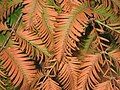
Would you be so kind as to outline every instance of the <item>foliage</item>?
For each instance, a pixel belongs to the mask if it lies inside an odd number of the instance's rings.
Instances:
[[[0,0],[0,62],[0,90],[120,90],[120,43],[120,0]]]

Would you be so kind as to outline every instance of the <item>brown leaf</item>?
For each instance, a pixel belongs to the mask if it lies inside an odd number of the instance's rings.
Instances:
[[[59,86],[59,84],[50,78],[48,76],[48,78],[44,83],[41,90],[62,90]]]
[[[61,61],[63,57],[65,57],[67,55],[72,56],[72,50],[74,50],[74,51],[79,49],[76,44],[78,41],[79,43],[79,38],[77,37],[81,37],[84,32],[85,32],[84,30],[88,23],[88,21],[89,21],[87,16],[86,15],[86,14],[91,15],[91,10],[89,8],[85,8],[85,10],[87,11],[83,12],[84,10],[77,11],[77,9],[80,7],[78,7],[70,13],[62,13],[60,14],[56,17],[57,21],[55,24],[55,32],[54,36],[55,42],[54,48],[55,56],[59,62],[60,61]],[[85,6],[81,7],[82,8]]]
[[[100,83],[96,85],[96,87],[92,90],[114,90],[110,81],[106,81],[101,83]]]
[[[78,84],[78,79],[80,71],[79,72],[79,67],[80,63],[77,59],[72,57],[73,58],[69,57],[71,58],[68,58],[72,60],[68,61],[68,63],[64,62],[66,63],[62,62],[61,63],[59,67],[58,78],[58,79],[61,85],[63,86],[64,90],[77,90]]]
[[[54,8],[46,6],[46,3],[42,0],[23,0],[23,4],[25,4],[25,6],[22,10],[24,14],[22,19],[23,19],[25,26],[25,30],[31,30],[35,31],[39,33],[39,37],[40,37],[42,41],[50,51],[53,49],[53,32],[55,17],[57,14],[54,9]]]
[[[2,60],[3,66],[8,73],[8,77],[9,75],[11,82],[12,80],[13,85],[17,86],[16,87],[20,85],[20,84],[24,82],[25,83],[30,83],[33,79],[35,75],[37,72],[37,70],[35,70],[34,62],[30,59],[28,57],[27,58],[25,54],[22,54],[21,49],[20,51],[17,47],[13,46],[15,47],[10,47],[6,49],[3,50],[0,54],[1,55],[0,59]]]
[[[70,12],[71,10],[77,6],[79,6],[79,4],[82,4],[77,0],[55,0],[60,6],[62,9],[62,11],[66,12]]]
[[[8,29],[7,25],[2,23],[1,21],[0,24],[0,31],[7,31]]]
[[[93,89],[97,83],[98,84],[99,84],[99,80],[101,80],[101,79],[98,73],[101,72],[102,72],[102,70],[100,64],[99,64],[101,60],[101,55],[97,54],[99,55],[86,55],[84,59],[85,60],[82,60],[80,69],[81,71],[79,78],[79,83],[78,90],[90,90],[90,88]]]
[[[28,55],[34,59],[38,60],[42,60],[41,61],[45,59],[45,54],[46,56],[50,56],[50,55],[47,49],[41,39],[36,32],[32,31],[25,30],[20,26],[17,31],[17,32],[12,35],[12,40],[16,42],[17,42],[17,44],[20,48],[20,49],[26,53]]]

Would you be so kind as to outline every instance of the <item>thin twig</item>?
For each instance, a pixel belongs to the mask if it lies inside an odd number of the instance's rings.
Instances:
[[[112,30],[114,29],[109,26],[105,24],[98,20],[95,20],[96,22]]]
[[[57,64],[57,62],[55,62],[51,68],[45,76],[43,80],[40,84],[42,84],[40,88],[42,88],[43,83],[44,83],[49,76],[51,72]]]
[[[120,34],[120,32],[109,26],[105,24],[98,20],[96,20],[94,21],[102,25],[115,32],[119,34]]]
[[[7,28],[9,29],[0,29],[0,31],[12,31],[12,28]]]

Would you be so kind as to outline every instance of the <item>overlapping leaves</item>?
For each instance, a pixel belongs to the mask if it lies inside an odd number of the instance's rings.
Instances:
[[[1,47],[0,56],[1,61],[2,59],[2,64],[3,68],[7,71],[7,75],[8,75],[12,83],[16,87],[20,87],[21,89],[32,90],[36,89],[41,90],[89,90],[101,90],[101,86],[105,90],[119,90],[119,72],[120,68],[119,51],[119,31],[120,27],[119,20],[119,1],[115,0],[116,1],[110,0],[23,0],[23,3],[21,4],[22,1],[14,0],[8,1],[6,0],[1,3],[0,9],[2,7],[0,17],[0,34],[2,38],[8,35],[7,39],[0,39],[0,49]],[[0,71],[0,77],[3,77],[4,74]],[[37,71],[36,67],[40,69]],[[83,49],[80,47],[83,46]],[[3,84],[0,86],[4,86]]]
[[[15,47],[10,47],[5,50],[4,50],[0,53],[1,57],[0,58],[2,61],[3,66],[6,70],[8,72],[8,76],[9,76],[14,86],[15,84],[16,88],[18,86],[23,82],[25,81],[26,83],[30,83],[34,77],[37,72],[35,69],[34,62],[28,58],[25,54],[22,54],[21,50],[18,49],[20,48],[18,48],[14,46]]]

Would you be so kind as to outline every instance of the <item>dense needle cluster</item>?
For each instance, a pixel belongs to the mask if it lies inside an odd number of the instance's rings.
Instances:
[[[0,0],[0,90],[120,90],[120,29],[120,0]]]

